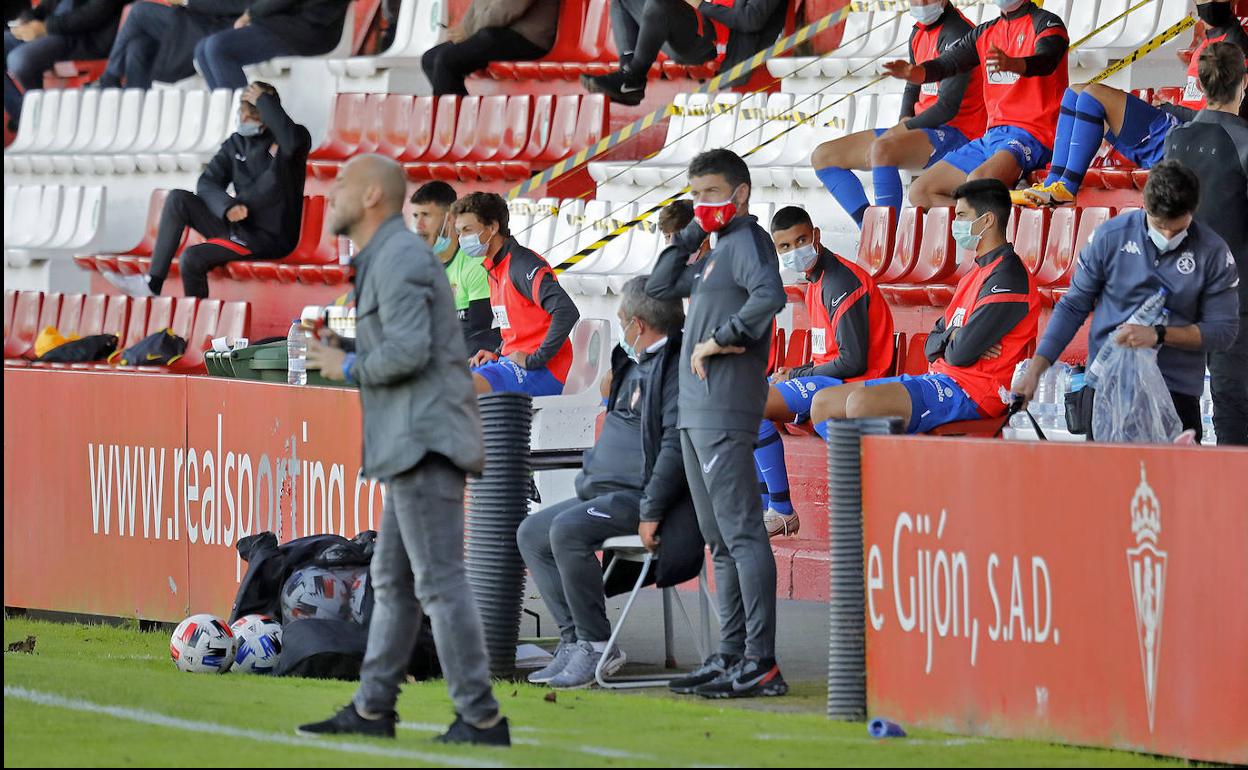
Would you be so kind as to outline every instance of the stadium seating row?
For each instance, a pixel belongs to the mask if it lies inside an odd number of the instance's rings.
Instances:
[[[5,173],[104,175],[167,172],[198,172],[234,129],[239,94],[230,90],[130,89],[80,89],[70,90],[31,91],[26,96],[15,142],[4,152]]]
[[[6,291],[4,301],[4,353],[6,366],[24,366],[154,372],[200,373],[204,370],[203,355],[216,337],[248,337],[250,307],[249,303],[181,297],[132,298],[116,295],[93,295]],[[119,337],[119,350],[123,350],[147,336],[168,328],[188,342],[185,354],[168,367],[118,366],[107,364],[47,364],[29,361],[34,355],[34,344],[39,331],[54,326],[63,336],[78,335],[113,334]]]
[[[606,104],[602,95],[538,95],[441,97],[380,94],[345,93],[337,95],[327,139],[309,155],[309,172],[318,179],[332,179],[342,161],[358,153],[379,152],[402,162],[412,180],[479,181],[519,180],[601,139],[606,125]]]

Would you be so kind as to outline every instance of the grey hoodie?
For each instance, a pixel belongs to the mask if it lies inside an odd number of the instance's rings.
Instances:
[[[719,232],[713,249],[701,260],[691,265],[687,261],[707,236],[695,221],[685,228],[662,253],[646,285],[647,294],[659,299],[690,298],[680,372],[679,427],[757,432],[767,396],[767,373],[773,317],[787,304],[773,241],[752,215],[734,219]],[[745,353],[717,355],[708,359],[706,382],[695,377],[689,364],[695,345],[712,337],[721,345],[746,347]]]

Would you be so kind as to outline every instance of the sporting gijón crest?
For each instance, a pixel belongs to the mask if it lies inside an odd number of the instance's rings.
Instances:
[[[1131,502],[1131,524],[1136,546],[1126,550],[1144,681],[1144,685],[1150,733],[1153,731],[1159,666],[1167,553],[1157,546],[1161,531],[1160,504],[1147,480],[1144,465],[1141,461],[1141,478]]]

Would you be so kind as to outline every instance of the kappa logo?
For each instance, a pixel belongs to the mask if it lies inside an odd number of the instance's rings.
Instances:
[[[1132,240],[1121,247],[1120,252],[1123,252],[1135,255],[1140,255],[1142,251],[1138,243]]]
[[[1188,251],[1182,254],[1176,263],[1176,268],[1179,273],[1185,275],[1190,275],[1195,271],[1196,265],[1193,252]]]
[[[1144,686],[1150,732],[1154,729],[1154,722],[1164,600],[1165,573],[1168,555],[1157,546],[1161,530],[1159,499],[1147,481],[1144,463],[1141,461],[1140,480],[1130,505],[1131,527],[1136,543],[1135,547],[1126,549],[1129,574],[1144,681]]]

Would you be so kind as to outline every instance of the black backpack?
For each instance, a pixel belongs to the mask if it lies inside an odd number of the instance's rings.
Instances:
[[[79,363],[104,361],[115,352],[119,341],[117,335],[107,334],[98,334],[66,342],[48,351],[36,360],[41,362],[58,363]]]
[[[124,366],[167,366],[183,356],[188,342],[174,333],[171,329],[166,328],[144,338],[119,354],[115,353],[109,357],[110,363],[117,363]]]

